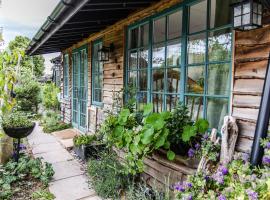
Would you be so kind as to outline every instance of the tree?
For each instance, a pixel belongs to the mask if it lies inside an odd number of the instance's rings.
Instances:
[[[21,65],[21,69],[22,71],[31,70],[34,76],[38,78],[38,77],[42,76],[44,71],[45,67],[44,63],[45,61],[44,57],[39,55],[31,56],[29,56],[24,53],[23,56],[22,55]],[[27,48],[30,42],[30,39],[24,36],[16,36],[14,40],[9,43],[8,48],[11,52],[23,51],[24,52]]]

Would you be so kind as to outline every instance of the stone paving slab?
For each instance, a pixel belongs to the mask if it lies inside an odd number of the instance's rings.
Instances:
[[[36,154],[35,157],[43,158],[44,161],[48,162],[53,164],[54,163],[66,161],[72,160],[74,158],[64,149],[60,149],[62,150],[56,150],[52,152],[48,152],[40,154]]]
[[[28,141],[31,146],[43,144],[53,143],[57,141],[53,136],[49,135],[47,136],[42,136],[30,139],[28,139]]]
[[[78,176],[60,180],[50,183],[50,184],[49,188],[50,192],[54,194],[56,198],[55,200],[77,200],[91,196],[93,196],[95,195],[95,191],[88,188],[88,184],[87,182],[88,180],[86,176],[82,175]]]
[[[81,167],[79,163],[75,160],[71,160],[73,161],[68,161],[60,162],[52,164],[53,168],[55,172],[54,176],[53,177],[53,181],[55,181],[71,177],[82,175],[84,173],[81,169]]]
[[[62,147],[59,143],[55,141],[56,142],[44,144],[35,145],[32,147],[32,151],[34,155],[36,154],[45,153],[53,151],[60,150],[62,149]]]
[[[91,196],[93,197],[88,197],[80,199],[81,200],[101,200],[103,199],[97,196]]]
[[[65,129],[65,130],[54,132],[52,134],[59,139],[71,139],[75,137],[77,135],[79,135],[78,131],[77,131],[74,129]]]
[[[63,139],[59,140],[59,141],[65,149],[70,149],[74,146],[73,141],[73,139]]]

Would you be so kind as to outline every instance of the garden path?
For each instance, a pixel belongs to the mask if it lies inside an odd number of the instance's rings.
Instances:
[[[28,141],[33,153],[34,157],[38,158],[39,157],[45,161],[52,164],[55,174],[52,180],[49,185],[50,192],[54,194],[56,198],[55,200],[98,200],[102,199],[98,197],[93,189],[89,189],[88,184],[89,178],[85,174],[80,164],[58,141],[53,135],[44,133],[41,127],[37,124],[32,134],[28,137]]]

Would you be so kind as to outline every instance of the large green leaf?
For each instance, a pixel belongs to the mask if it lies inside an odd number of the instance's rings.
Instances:
[[[161,135],[163,136],[160,136],[155,144],[155,149],[157,149],[165,145],[165,142],[167,137],[165,135]]]
[[[167,150],[167,156],[168,160],[174,160],[175,156],[175,153],[173,151],[169,150],[168,152]]]
[[[199,133],[203,133],[207,131],[209,127],[209,124],[207,120],[203,119],[198,119],[195,123],[196,128],[197,126],[197,130]]]
[[[190,141],[191,137],[192,137],[196,136],[197,132],[197,128],[196,126],[192,126],[188,125],[189,126],[185,126],[183,131],[182,138],[183,141],[186,142]]]
[[[144,144],[148,144],[152,142],[153,137],[154,133],[154,129],[153,127],[149,127],[149,128],[144,130],[143,132],[142,139],[142,143]]]
[[[130,113],[129,109],[123,109],[120,113],[118,117],[118,123],[121,125],[125,125],[130,114]]]
[[[163,128],[165,124],[165,121],[164,121],[162,116],[158,113],[153,113],[147,117],[145,123],[148,124],[149,124],[153,126],[155,130],[159,130]]]
[[[144,112],[143,115],[146,116],[152,113],[153,111],[153,105],[154,104],[150,103],[146,105],[145,105],[143,109]]]
[[[114,138],[115,137],[121,137],[123,132],[124,132],[124,127],[122,126],[116,126],[113,131]]]
[[[161,112],[160,114],[164,120],[166,120],[170,118],[172,114],[170,114],[172,113],[167,111],[165,112]]]

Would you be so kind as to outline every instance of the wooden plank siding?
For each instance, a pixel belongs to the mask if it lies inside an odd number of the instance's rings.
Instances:
[[[266,26],[266,27],[250,31],[240,32],[236,32],[235,37],[235,59],[234,82],[232,106],[232,115],[238,119],[238,125],[240,130],[240,134],[238,140],[237,146],[236,150],[243,152],[250,152],[254,135],[260,104],[262,92],[266,70],[268,62],[268,58],[270,50],[270,26]]]

